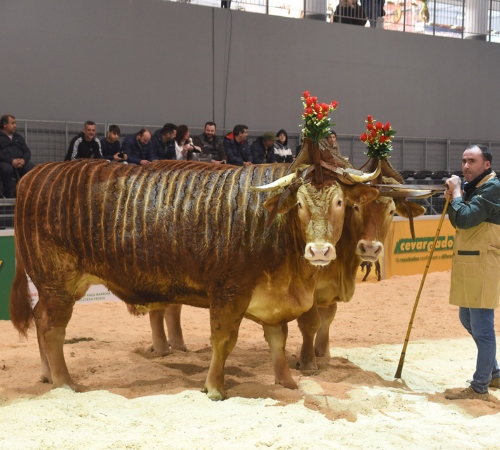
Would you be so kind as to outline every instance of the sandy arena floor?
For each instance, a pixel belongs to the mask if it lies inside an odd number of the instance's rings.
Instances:
[[[31,333],[28,340],[21,340],[10,322],[0,321],[0,335],[2,340],[0,398],[0,448],[11,449],[242,449],[259,448],[282,449],[408,449],[498,449],[500,440],[500,404],[473,400],[450,402],[443,397],[447,390],[465,387],[475,368],[475,346],[458,321],[457,307],[448,306],[449,272],[428,274],[416,315],[401,380],[394,379],[421,276],[397,277],[379,282],[360,283],[352,302],[340,305],[331,332],[331,359],[320,358],[318,371],[303,373],[295,369],[301,341],[295,322],[291,323],[288,344],[288,360],[300,388],[294,392],[275,385],[270,357],[261,327],[245,319],[242,325],[237,346],[228,359],[226,367],[226,386],[229,399],[223,402],[211,402],[201,391],[211,358],[208,311],[184,306],[182,319],[188,352],[175,351],[167,357],[153,358],[147,349],[150,344],[149,318],[131,316],[122,302],[111,302],[76,305],[68,330],[65,352],[70,371],[77,383],[87,386],[87,392],[78,394],[62,389],[51,391],[50,385],[39,383],[40,367],[35,332]],[[500,391],[492,390],[493,395],[500,400]]]

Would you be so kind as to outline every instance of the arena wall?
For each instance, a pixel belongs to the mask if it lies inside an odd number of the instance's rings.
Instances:
[[[370,114],[382,121],[391,121],[400,136],[429,137],[481,140],[500,140],[500,132],[494,112],[500,100],[497,75],[500,71],[500,44],[435,37],[307,20],[298,20],[156,0],[43,0],[17,0],[3,3],[0,18],[1,97],[0,110],[27,119],[82,121],[90,119],[100,122],[130,124],[175,122],[201,127],[206,120],[215,120],[221,127],[230,128],[237,123],[244,123],[254,130],[298,130],[302,106],[299,98],[302,91],[310,90],[323,101],[339,101],[339,108],[332,120],[340,134],[358,134],[363,130],[365,115]]]

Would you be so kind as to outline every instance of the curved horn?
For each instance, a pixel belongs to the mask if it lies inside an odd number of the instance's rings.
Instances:
[[[374,172],[366,174],[360,175],[349,173],[349,176],[353,181],[361,183],[367,182],[372,180],[378,177],[380,173],[381,169],[381,162],[379,159],[377,166],[377,167]]]
[[[276,180],[266,185],[260,186],[251,186],[251,189],[261,192],[265,192],[272,191],[276,190],[282,187],[286,187],[290,185],[296,178],[296,172],[291,174],[287,175]]]

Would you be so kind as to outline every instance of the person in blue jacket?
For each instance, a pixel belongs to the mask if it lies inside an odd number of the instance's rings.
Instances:
[[[127,156],[127,161],[129,164],[146,165],[153,161],[154,156],[153,148],[151,142],[151,133],[147,128],[143,128],[135,134],[129,135],[125,138],[122,144],[122,150]]]

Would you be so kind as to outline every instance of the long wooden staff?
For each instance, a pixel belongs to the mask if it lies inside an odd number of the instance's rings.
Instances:
[[[430,251],[426,267],[425,268],[420,286],[414,305],[413,310],[410,321],[408,327],[405,341],[403,347],[398,366],[395,376],[395,378],[400,379],[402,371],[407,347],[412,327],[413,322],[418,304],[423,287],[426,277],[432,258],[437,240],[438,239],[443,221],[446,214],[450,199],[446,197],[446,201],[434,239],[433,245]]]

